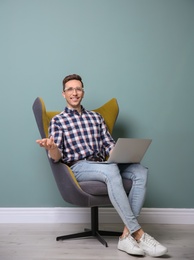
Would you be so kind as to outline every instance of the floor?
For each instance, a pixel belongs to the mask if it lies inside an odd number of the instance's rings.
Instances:
[[[72,239],[64,241],[56,241],[56,236],[77,232],[82,232],[86,225],[80,224],[0,224],[0,260],[55,260],[59,259],[74,260],[78,259],[89,260],[117,260],[144,259],[146,260],[154,258],[148,256],[140,257],[132,256],[118,250],[117,247],[118,237],[107,237],[108,247],[105,247],[94,238],[76,239]],[[153,225],[147,224],[142,226],[146,232],[155,237],[159,241],[168,247],[168,253],[160,259],[178,259],[183,260],[187,259],[194,260],[194,225]],[[107,230],[121,231],[122,227],[116,224],[112,225],[104,224],[100,228]]]

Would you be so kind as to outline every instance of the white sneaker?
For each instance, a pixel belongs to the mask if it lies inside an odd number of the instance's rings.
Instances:
[[[130,235],[127,236],[123,238],[119,238],[118,247],[118,249],[132,255],[144,255],[144,250],[140,248],[136,240]]]
[[[167,254],[167,248],[162,245],[152,237],[146,233],[144,233],[141,238],[138,242],[139,247],[144,250],[145,254],[146,254],[153,257],[158,257],[164,255],[166,252]]]

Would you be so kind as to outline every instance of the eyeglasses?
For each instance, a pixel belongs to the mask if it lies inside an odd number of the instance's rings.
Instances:
[[[80,93],[84,91],[82,87],[78,87],[72,88],[74,87],[70,87],[65,89],[62,91],[69,93],[73,93],[74,89],[75,91]]]

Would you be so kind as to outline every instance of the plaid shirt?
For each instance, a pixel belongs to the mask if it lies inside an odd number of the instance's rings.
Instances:
[[[90,156],[93,157],[99,157],[104,160],[114,146],[115,142],[108,131],[107,127],[104,120],[100,114],[92,111],[85,110],[82,106],[82,111],[80,115],[76,110],[65,107],[64,111],[52,118],[49,127],[49,136],[53,136],[54,140],[58,147],[61,152],[62,156],[61,160],[65,163],[83,159]]]

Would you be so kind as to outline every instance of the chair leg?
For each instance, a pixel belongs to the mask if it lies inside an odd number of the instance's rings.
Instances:
[[[64,240],[74,238],[78,238],[92,236],[92,232],[90,231],[87,231],[83,232],[72,234],[61,236],[57,237],[56,239],[57,241],[62,240]]]
[[[91,229],[84,229],[84,232],[77,233],[68,235],[60,236],[56,238],[57,241],[62,240],[64,240],[74,238],[88,237],[92,236],[96,238],[106,247],[108,247],[108,245],[104,238],[101,236],[119,236],[123,233],[120,232],[108,231],[99,230],[98,217],[98,207],[92,207],[91,210]]]

